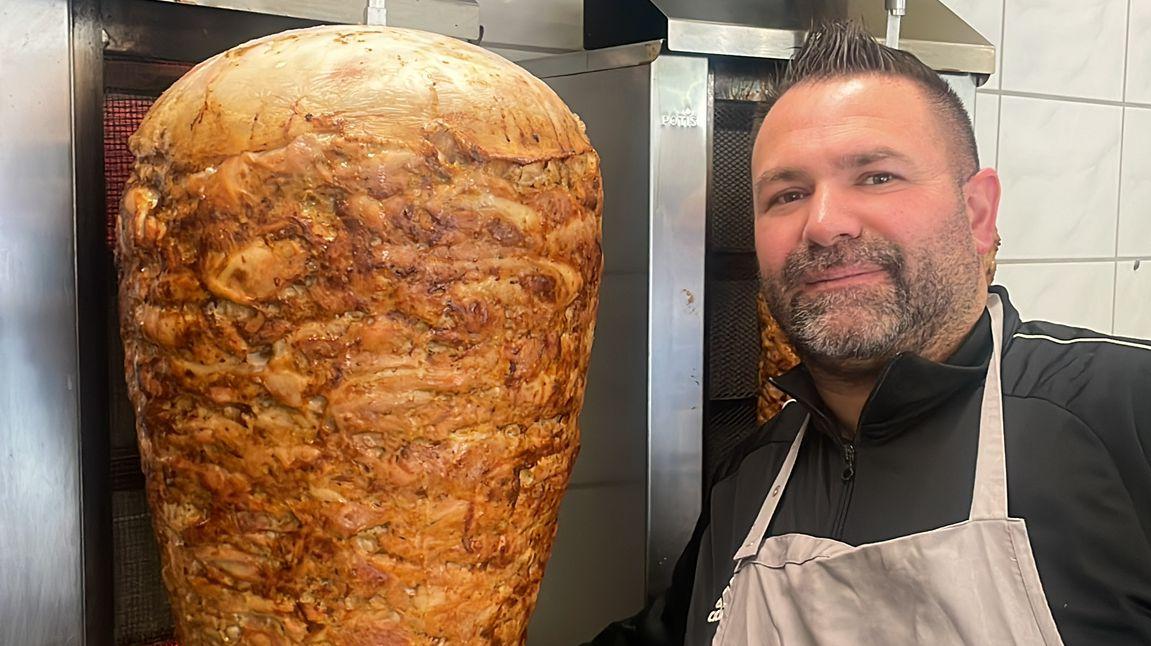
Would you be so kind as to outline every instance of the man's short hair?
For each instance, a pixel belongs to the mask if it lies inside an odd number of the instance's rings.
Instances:
[[[796,55],[769,87],[755,120],[755,133],[770,109],[790,88],[804,84],[867,75],[880,75],[907,79],[917,85],[940,114],[940,125],[951,151],[958,180],[963,183],[979,170],[978,152],[970,118],[959,96],[942,77],[910,53],[882,45],[856,21],[827,22],[811,30]]]

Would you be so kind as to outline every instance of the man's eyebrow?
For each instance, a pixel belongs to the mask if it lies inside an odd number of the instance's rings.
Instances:
[[[892,159],[904,162],[911,162],[911,158],[903,153],[889,147],[882,146],[870,150],[844,155],[835,164],[842,169],[859,168],[883,160]],[[809,177],[807,173],[795,168],[781,167],[766,170],[755,179],[753,187],[757,190],[774,182],[786,182],[801,181]]]
[[[892,159],[903,162],[910,162],[911,160],[907,155],[888,147],[879,147],[874,149],[857,153],[849,154],[842,157],[837,161],[837,166],[841,169],[859,168],[883,160]]]
[[[757,192],[769,184],[776,182],[792,182],[804,180],[808,177],[808,174],[793,168],[776,168],[774,169],[769,169],[761,174],[755,179],[753,189]]]
[[[860,168],[876,162],[891,159],[908,163],[912,161],[907,155],[889,147],[882,146],[870,150],[844,155],[835,164],[841,169]],[[795,168],[781,167],[766,170],[757,177],[753,184],[753,194],[757,196],[768,185],[777,182],[794,182],[803,181],[809,178],[808,173]]]

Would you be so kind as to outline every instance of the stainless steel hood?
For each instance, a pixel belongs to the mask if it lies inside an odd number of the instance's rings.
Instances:
[[[481,37],[478,0],[162,0],[165,1],[326,22],[353,24],[370,24],[421,29],[462,39],[475,40]]]
[[[585,49],[595,49],[664,38],[668,50],[676,52],[781,59],[789,59],[803,40],[810,25],[826,20],[859,19],[876,38],[882,40],[886,31],[887,14],[881,0],[657,0],[584,0]],[[907,13],[902,19],[900,48],[914,54],[935,70],[988,76],[995,71],[995,48],[974,29],[953,13],[939,0],[908,0]]]

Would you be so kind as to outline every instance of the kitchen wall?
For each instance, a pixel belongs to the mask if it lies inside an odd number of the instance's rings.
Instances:
[[[998,167],[1005,189],[998,222],[1003,239],[997,281],[1006,286],[1024,318],[1041,318],[1127,336],[1151,338],[1151,0],[943,0],[998,48],[1000,69],[976,94],[973,117],[983,165]]]

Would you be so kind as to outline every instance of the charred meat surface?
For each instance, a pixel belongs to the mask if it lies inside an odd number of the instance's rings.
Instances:
[[[449,38],[394,28],[322,27],[270,36],[235,48],[197,66],[159,99],[130,143],[138,161],[123,198],[117,245],[126,376],[137,417],[141,457],[180,644],[398,645],[522,643],[556,530],[556,514],[578,450],[577,420],[592,340],[601,269],[600,224],[602,196],[599,162],[581,123],[544,84],[500,57]]]

